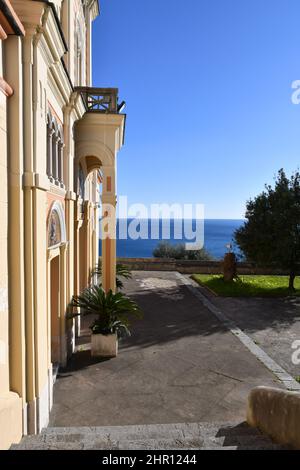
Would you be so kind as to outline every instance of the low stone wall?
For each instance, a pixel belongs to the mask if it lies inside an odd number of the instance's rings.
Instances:
[[[248,400],[247,421],[250,426],[256,427],[273,439],[275,442],[293,447],[295,449],[300,450],[300,393],[264,387],[259,387],[252,390]]]
[[[223,265],[222,261],[200,261],[178,260],[172,259],[150,258],[118,258],[118,263],[122,263],[132,270],[139,271],[139,270],[146,271],[177,271],[183,274],[223,274]],[[275,270],[271,268],[258,268],[249,263],[238,263],[238,274],[243,275],[247,274],[276,275],[286,275],[289,273],[279,270]]]

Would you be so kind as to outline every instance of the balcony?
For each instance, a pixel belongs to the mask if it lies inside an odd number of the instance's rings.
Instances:
[[[76,91],[81,94],[83,100],[86,108],[86,111],[90,113],[115,114],[121,113],[125,106],[125,102],[123,100],[119,105],[118,100],[118,88],[104,88],[82,87],[76,87]]]

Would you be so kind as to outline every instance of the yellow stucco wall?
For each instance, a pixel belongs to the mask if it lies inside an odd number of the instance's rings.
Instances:
[[[8,205],[7,182],[7,166],[6,115],[6,97],[0,90],[0,178],[0,235],[1,257],[0,282],[0,394],[9,389],[8,347],[8,264],[7,241],[8,219]]]
[[[84,19],[81,1],[55,1],[68,47],[67,53],[51,8],[42,2],[10,0],[24,26],[26,33],[24,37],[11,35],[6,39],[4,50],[0,41],[0,76],[4,76],[15,91],[9,99],[0,90],[0,359],[0,449],[6,449],[13,443],[18,442],[23,434],[40,432],[47,425],[52,404],[52,353],[53,335],[57,336],[59,348],[56,358],[63,366],[74,349],[75,326],[69,323],[70,331],[66,330],[66,309],[73,294],[78,292],[80,274],[82,289],[88,284],[90,273],[98,260],[98,208],[97,169],[86,173],[84,201],[80,196],[77,182],[79,159],[91,156],[88,144],[105,147],[102,141],[107,141],[111,162],[104,172],[112,179],[111,196],[115,201],[115,157],[120,145],[123,118],[116,116],[111,123],[104,117],[85,121],[83,132],[90,126],[89,143],[83,139],[80,158],[76,154],[76,137],[73,126],[85,116],[85,107],[78,93],[77,98],[60,59],[64,58],[73,84],[89,85],[91,77],[90,44],[91,23],[97,13],[96,2],[90,2],[91,9]],[[63,165],[64,181],[55,185],[47,173],[47,117],[49,110],[63,130]],[[66,236],[56,247],[48,247],[48,217],[53,205],[59,205]],[[81,83],[76,83],[77,30],[76,25],[82,30],[82,66]],[[58,289],[56,332],[50,319],[54,309],[51,304],[51,290]],[[51,286],[51,267],[54,259],[59,268],[58,286]],[[113,267],[109,272],[113,283],[115,278]],[[97,158],[104,164],[103,156],[96,154]],[[85,207],[84,215],[77,209]],[[115,255],[106,262],[114,262]]]
[[[9,371],[9,316],[8,293],[8,165],[7,142],[7,98],[0,90],[0,244],[1,250],[0,273],[0,449],[7,449],[12,442],[19,442],[22,435],[22,402],[17,394],[10,392]]]

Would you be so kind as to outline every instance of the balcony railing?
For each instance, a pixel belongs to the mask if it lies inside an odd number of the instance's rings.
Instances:
[[[118,101],[118,88],[103,88],[81,87],[76,87],[76,91],[80,93],[82,97],[86,107],[87,112],[101,113],[112,114],[117,114],[121,112],[125,105],[124,101],[119,104]]]

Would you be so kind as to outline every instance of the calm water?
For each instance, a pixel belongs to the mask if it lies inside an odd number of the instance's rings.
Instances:
[[[214,220],[210,219],[205,221],[204,226],[204,246],[214,257],[218,259],[222,258],[227,251],[226,244],[231,243],[232,241],[234,231],[241,226],[245,222],[242,220]],[[117,256],[130,258],[135,257],[143,257],[147,258],[151,257],[154,249],[162,238],[162,225],[166,221],[155,221],[156,227],[159,228],[160,238],[155,240],[150,239],[139,239],[135,240],[129,239],[126,240],[122,239],[117,239]],[[174,244],[187,241],[183,238],[182,240],[174,240],[174,221],[171,221],[170,227],[171,239],[169,242]],[[141,222],[145,228],[150,235],[151,220]],[[117,232],[118,237],[120,227],[118,221]],[[132,222],[128,219],[127,226]],[[195,220],[193,226],[195,229]]]

